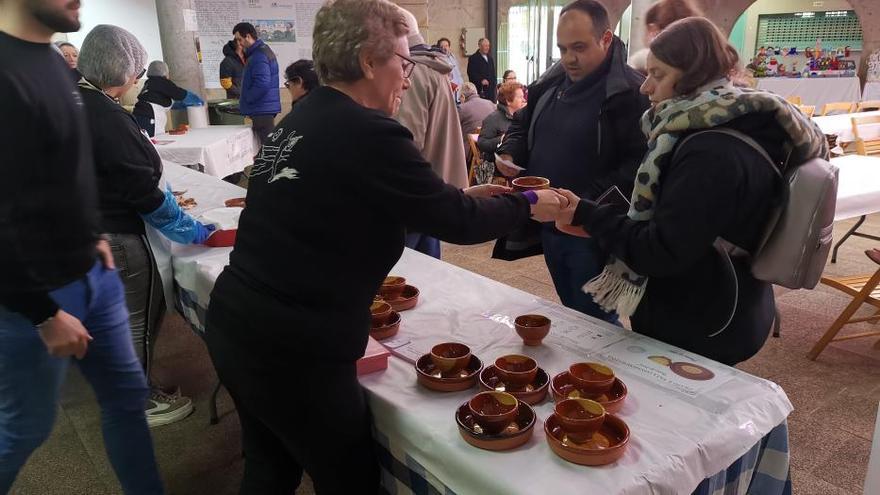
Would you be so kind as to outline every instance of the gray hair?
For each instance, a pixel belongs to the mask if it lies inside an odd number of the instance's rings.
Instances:
[[[89,81],[102,89],[124,85],[133,77],[141,73],[145,65],[147,57],[147,52],[134,35],[122,28],[111,25],[98,25],[87,35],[82,44],[79,57],[78,70]]]
[[[151,61],[147,69],[146,76],[156,76],[168,78],[169,76],[169,69],[167,65],[164,61],[159,60]]]
[[[460,92],[461,98],[465,101],[469,100],[476,96],[478,96],[478,92],[476,86],[471,82],[465,82],[462,86]]]
[[[406,20],[396,5],[386,0],[329,0],[316,14],[313,36],[313,57],[315,69],[322,84],[337,82],[352,82],[365,77],[360,65],[360,56],[362,52],[368,53],[380,60],[387,60],[394,56],[394,46],[398,38],[408,35]]]

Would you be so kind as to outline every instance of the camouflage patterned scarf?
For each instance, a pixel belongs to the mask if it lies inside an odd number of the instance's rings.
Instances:
[[[671,98],[644,113],[641,121],[642,129],[648,139],[648,150],[637,172],[628,217],[636,221],[650,221],[653,217],[656,194],[662,182],[660,164],[670,158],[678,140],[683,133],[720,126],[741,116],[752,113],[773,113],[776,120],[789,136],[793,147],[790,163],[800,164],[814,157],[827,155],[827,143],[821,130],[796,108],[777,95],[756,90],[733,87],[726,78],[707,85],[693,95]],[[602,273],[584,285],[583,289],[606,311],[616,311],[619,315],[629,317],[634,313],[644,293],[649,278],[635,272],[621,260],[610,255],[609,261]]]

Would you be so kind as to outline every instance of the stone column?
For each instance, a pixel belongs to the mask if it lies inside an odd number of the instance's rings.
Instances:
[[[645,40],[646,27],[645,26],[645,15],[647,11],[654,2],[651,0],[632,0],[631,5],[631,16],[630,31],[628,49],[628,53],[632,54],[646,47]]]
[[[183,14],[184,9],[195,9],[195,0],[156,0],[157,14],[162,47],[165,61],[169,68],[171,79],[180,86],[205,98],[205,85],[204,78],[197,54],[196,41],[198,33],[185,30]]]

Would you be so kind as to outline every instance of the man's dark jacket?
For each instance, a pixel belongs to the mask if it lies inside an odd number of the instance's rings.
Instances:
[[[625,47],[618,37],[613,37],[611,59],[606,82],[606,93],[600,109],[597,130],[598,151],[582,163],[572,163],[571,166],[591,166],[595,178],[585,191],[573,191],[588,199],[593,199],[613,185],[617,185],[628,198],[632,190],[635,173],[646,151],[646,138],[639,127],[640,118],[649,106],[649,99],[638,91],[645,77],[626,64]],[[557,63],[528,88],[529,97],[527,106],[518,113],[497,153],[511,155],[515,164],[528,169],[529,156],[536,138],[533,125],[541,113],[548,105],[549,99],[566,76],[562,66]]]
[[[487,55],[488,61],[483,58],[482,54],[478,51],[471,55],[468,60],[467,72],[469,81],[477,87],[480,97],[494,102],[496,98],[496,81],[497,79],[495,62],[491,55]],[[489,82],[488,86],[482,86],[481,81],[485,79]]]

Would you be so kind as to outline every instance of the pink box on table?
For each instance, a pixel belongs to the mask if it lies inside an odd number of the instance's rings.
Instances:
[[[368,343],[363,357],[358,360],[356,365],[358,376],[363,375],[386,369],[388,365],[388,359],[390,352],[380,343],[371,337],[369,337]]]

